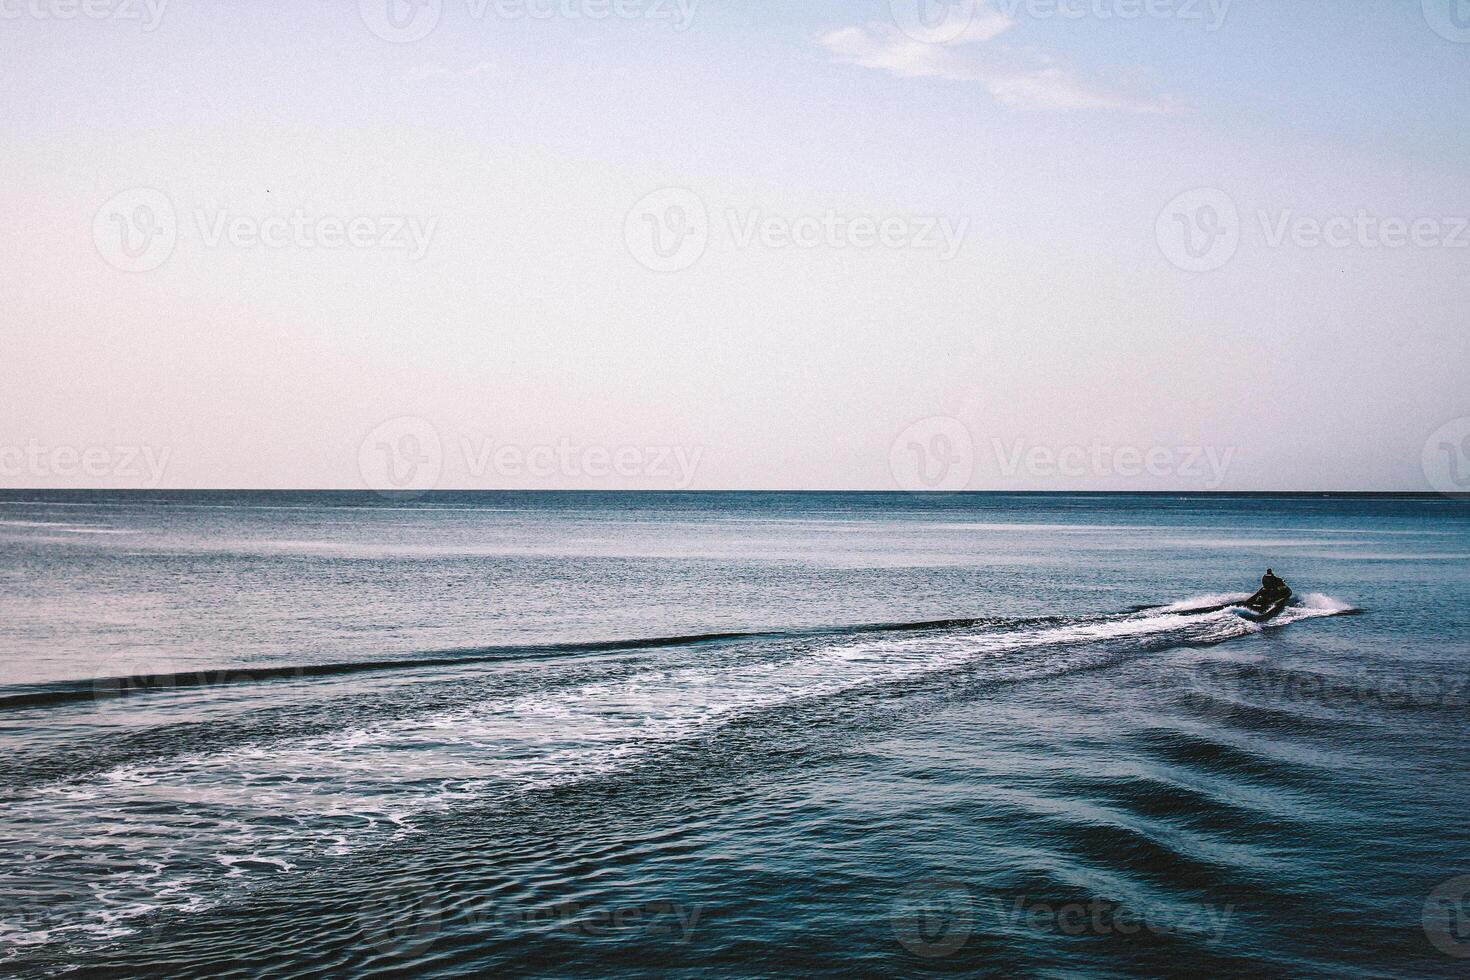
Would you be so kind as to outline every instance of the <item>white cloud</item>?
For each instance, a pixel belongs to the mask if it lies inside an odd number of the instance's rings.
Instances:
[[[1064,70],[1057,68],[1045,68],[1008,75],[998,74],[984,79],[985,87],[1000,105],[1010,109],[1025,110],[1109,109],[1142,113],[1159,113],[1173,111],[1175,105],[1166,99],[1146,99],[1109,91],[1083,83]]]
[[[1014,58],[999,56],[984,44],[1009,30],[1015,22],[1001,13],[978,14],[963,32],[948,40],[919,40],[913,31],[907,33],[892,25],[876,23],[839,29],[818,39],[838,62],[886,72],[904,78],[928,77],[979,84],[1003,107],[1014,110],[1048,111],[1091,109],[1106,109],[1144,113],[1171,112],[1174,106],[1167,99],[1138,97],[1087,83],[1065,69],[1049,64],[1016,65]]]

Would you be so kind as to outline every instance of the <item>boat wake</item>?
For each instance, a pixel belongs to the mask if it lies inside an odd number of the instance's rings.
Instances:
[[[772,712],[822,714],[821,705],[868,691],[902,691],[960,674],[999,684],[1101,667],[1129,658],[1176,647],[1214,645],[1307,620],[1353,612],[1351,605],[1309,594],[1270,623],[1251,623],[1225,610],[1201,611],[1233,600],[1207,595],[1153,609],[1097,616],[1026,619],[968,619],[776,633],[730,633],[548,648],[506,648],[403,662],[472,684],[492,658],[501,664],[474,701],[445,709],[433,678],[414,688],[417,710],[308,736],[251,737],[247,727],[237,743],[201,753],[160,736],[155,754],[5,794],[10,826],[0,843],[10,898],[0,929],[0,958],[58,941],[125,936],[158,914],[183,914],[206,908],[304,869],[417,833],[443,811],[598,778],[613,778],[676,744],[687,746],[733,722]],[[399,666],[368,662],[285,675],[305,677]],[[72,902],[55,902],[56,881],[71,881]],[[146,698],[153,723],[165,702]],[[617,650],[619,658],[571,657]],[[244,681],[283,675],[244,673]],[[521,683],[506,684],[507,670]]]

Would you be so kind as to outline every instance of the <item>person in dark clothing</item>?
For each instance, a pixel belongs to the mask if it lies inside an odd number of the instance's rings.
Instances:
[[[1261,589],[1246,601],[1245,606],[1251,609],[1263,610],[1290,599],[1293,594],[1289,586],[1281,579],[1275,575],[1273,570],[1268,568],[1261,581]]]

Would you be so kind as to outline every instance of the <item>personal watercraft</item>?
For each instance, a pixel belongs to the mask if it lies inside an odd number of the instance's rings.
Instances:
[[[1241,616],[1256,622],[1264,622],[1275,618],[1285,609],[1293,596],[1292,590],[1284,584],[1274,589],[1262,589],[1239,607]]]

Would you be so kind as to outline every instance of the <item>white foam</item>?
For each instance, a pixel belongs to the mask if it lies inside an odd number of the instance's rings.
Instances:
[[[1328,612],[1339,613],[1353,611],[1355,607],[1339,600],[1321,593],[1310,593],[1300,597],[1301,604],[1309,608]]]
[[[1204,594],[1159,607],[1148,612],[1170,613],[1219,606],[1229,603],[1242,602],[1250,597],[1250,593],[1239,593]]]
[[[0,527],[11,527],[33,529],[49,529],[62,533],[85,534],[127,534],[138,533],[130,530],[67,522],[43,521],[11,519],[2,519],[0,523]]]
[[[1296,597],[1283,613],[1282,619],[1294,613],[1289,621],[1297,621],[1302,619],[1339,614],[1356,611],[1354,606],[1321,593],[1310,593]]]
[[[1178,635],[1179,640],[1221,641],[1259,628],[1228,613],[1181,615],[1167,610],[1228,602],[1228,597],[1201,597],[1153,611],[1038,628],[1003,631],[966,630],[852,637],[804,652],[791,647],[783,660],[742,648],[700,653],[700,662],[682,665],[655,657],[631,675],[585,680],[526,694],[325,735],[130,764],[82,780],[53,783],[11,803],[28,816],[4,850],[33,851],[59,839],[71,845],[68,868],[82,873],[89,867],[107,883],[106,916],[72,928],[116,929],[131,909],[194,908],[217,889],[219,875],[288,874],[310,860],[341,856],[367,845],[416,833],[415,818],[491,797],[580,781],[622,769],[662,746],[699,737],[743,714],[993,661],[998,671],[1067,669],[1109,654],[1100,642]],[[1350,608],[1325,596],[1305,596],[1296,618],[1332,614]],[[1026,650],[1061,647],[1075,652],[1028,661]],[[550,682],[559,667],[534,666]],[[49,937],[57,931],[49,921],[33,932]]]

